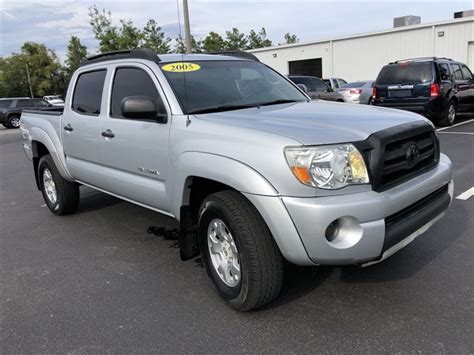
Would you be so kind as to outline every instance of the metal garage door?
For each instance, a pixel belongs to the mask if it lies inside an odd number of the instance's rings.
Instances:
[[[294,61],[289,61],[289,75],[300,75],[315,76],[321,78],[322,76],[322,58],[311,59]]]

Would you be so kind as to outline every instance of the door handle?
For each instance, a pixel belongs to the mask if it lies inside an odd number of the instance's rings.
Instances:
[[[64,125],[64,130],[65,130],[69,132],[73,131],[73,127],[69,124],[68,123],[65,127]]]
[[[102,132],[101,134],[103,137],[110,138],[114,138],[115,136],[113,132],[109,129],[106,129],[108,130]]]

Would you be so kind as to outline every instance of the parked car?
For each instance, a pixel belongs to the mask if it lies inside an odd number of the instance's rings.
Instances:
[[[20,124],[20,119],[21,111],[26,108],[33,109],[40,109],[50,107],[49,103],[42,99],[33,99],[26,97],[16,97],[12,98],[0,98],[0,122],[4,127],[9,128],[19,128]]]
[[[335,91],[339,88],[347,84],[347,81],[343,79],[339,78],[326,78],[322,80],[334,91]]]
[[[291,75],[287,77],[296,84],[312,99],[318,99],[330,101],[344,102],[344,97],[340,94],[334,91],[321,79],[315,77],[307,76],[297,76]]]
[[[50,96],[45,96],[42,98],[53,106],[57,106],[61,107],[64,106],[64,102],[61,96],[57,95],[48,95]]]
[[[454,123],[458,113],[474,113],[474,82],[472,72],[465,64],[446,58],[429,57],[401,60],[389,64],[383,67],[378,76],[373,91],[373,104],[379,106],[403,109],[419,113],[442,125],[449,126]]]
[[[102,54],[89,59],[72,75],[63,112],[24,110],[21,125],[25,152],[31,161],[36,182],[48,207],[55,215],[74,213],[79,205],[80,185],[86,185],[172,217],[180,222],[179,245],[182,260],[200,255],[217,290],[233,309],[245,311],[267,304],[278,295],[282,286],[285,260],[300,265],[329,265],[361,264],[365,266],[380,262],[411,242],[442,217],[453,197],[452,172],[450,159],[441,153],[433,125],[422,116],[407,112],[321,101],[312,101],[291,82],[247,53],[176,55],[158,55],[146,50],[129,50]]]
[[[375,81],[359,81],[357,82],[349,83],[336,90],[339,93],[344,96],[344,101],[349,103],[364,104],[371,104],[372,98],[372,89],[374,85]]]

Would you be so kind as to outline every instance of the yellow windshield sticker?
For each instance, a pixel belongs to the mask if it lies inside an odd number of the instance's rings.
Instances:
[[[196,64],[197,63],[183,62],[177,62],[168,64],[162,66],[162,70],[169,72],[180,72],[178,73],[186,72],[190,72],[197,71],[201,69],[200,65]]]

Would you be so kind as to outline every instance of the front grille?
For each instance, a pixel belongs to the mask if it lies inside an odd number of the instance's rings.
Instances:
[[[362,152],[369,168],[370,179],[374,190],[378,192],[386,190],[412,178],[434,167],[439,162],[439,145],[433,127],[423,122],[417,122],[393,127],[373,134],[365,141],[356,143],[357,148]]]
[[[437,155],[436,138],[433,132],[426,132],[421,134],[393,142],[386,145],[383,157],[382,169],[380,175],[379,187],[384,188],[392,185],[432,166],[436,159]],[[409,150],[414,147],[418,150],[416,161],[412,161],[407,157]]]

